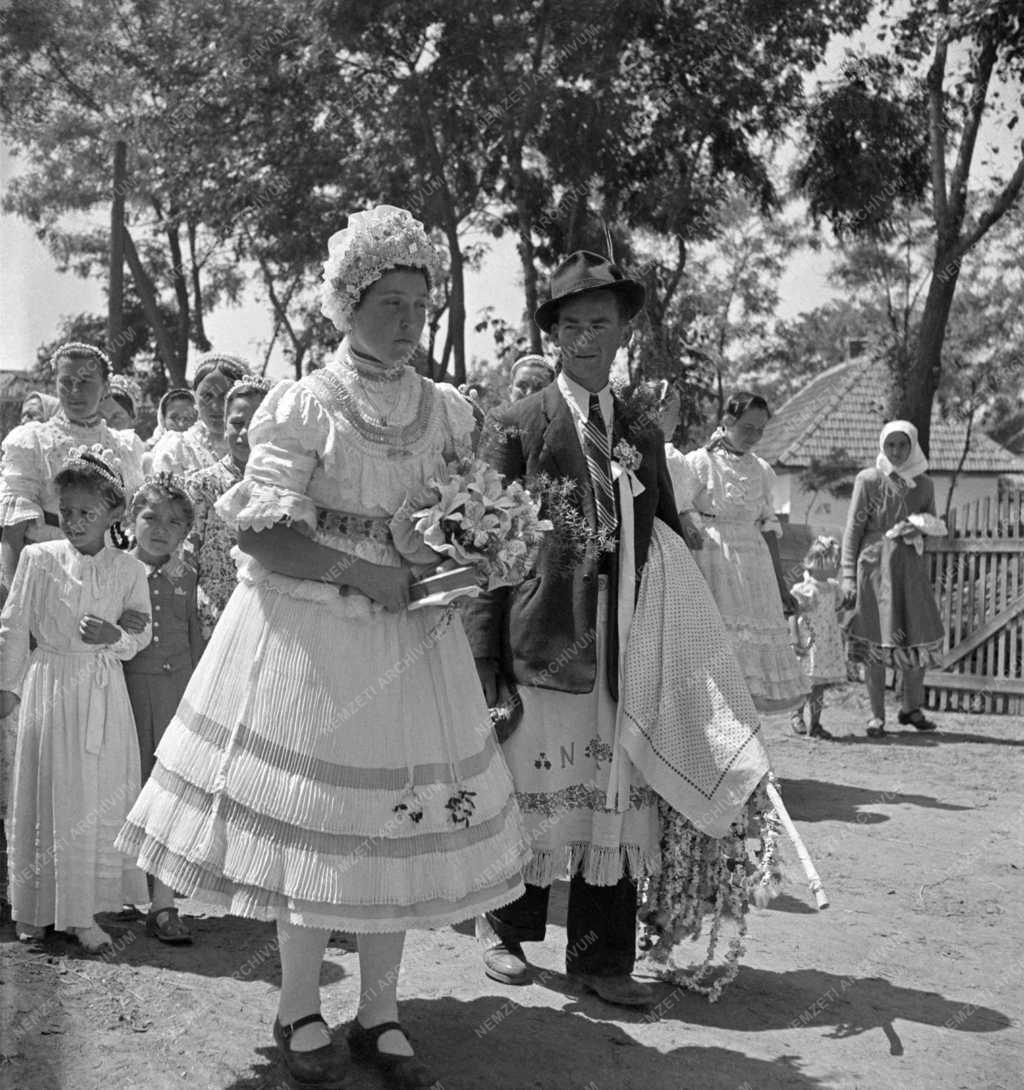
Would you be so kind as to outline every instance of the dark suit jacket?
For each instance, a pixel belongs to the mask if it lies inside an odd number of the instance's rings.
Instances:
[[[517,683],[574,693],[591,692],[597,677],[596,634],[599,559],[593,559],[568,572],[556,559],[551,539],[542,546],[535,572],[519,587],[500,590],[468,602],[463,609],[463,620],[475,657],[497,660],[505,677]],[[577,482],[573,501],[593,529],[597,526],[594,495],[590,476],[571,412],[555,383],[510,406],[493,412],[486,421],[479,452],[509,480],[518,479],[529,485],[538,474]],[[632,444],[643,457],[636,473],[646,490],[634,500],[635,550],[638,578],[646,559],[656,515],[679,533],[680,529],[664,452],[664,440],[656,427],[630,429],[622,404],[615,401],[612,447],[623,438]],[[616,623],[616,581],[613,573],[609,607],[607,676],[613,698],[617,698],[618,641]]]

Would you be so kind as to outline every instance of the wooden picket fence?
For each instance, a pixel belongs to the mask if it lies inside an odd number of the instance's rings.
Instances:
[[[926,707],[936,710],[1017,715],[1024,713],[1024,491],[1013,495],[976,501],[951,512],[948,537],[926,539],[926,554],[945,629],[942,665],[926,674]]]

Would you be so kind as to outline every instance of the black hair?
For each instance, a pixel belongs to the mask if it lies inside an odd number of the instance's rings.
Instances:
[[[739,390],[731,393],[724,407],[722,417],[728,416],[737,419],[751,409],[759,409],[765,411],[771,418],[771,413],[767,400],[760,394],[744,390]]]
[[[705,446],[705,450],[712,451],[724,444],[725,420],[727,416],[736,421],[749,410],[763,410],[770,419],[771,413],[767,401],[762,395],[744,390],[739,390],[731,393],[726,402],[718,426]]]
[[[125,393],[112,391],[109,396],[134,419],[136,414],[134,405],[131,398]]]
[[[54,483],[58,491],[71,487],[87,488],[95,491],[110,512],[125,505],[125,491],[119,475],[101,459],[90,451],[84,451],[67,462],[55,476]],[[110,525],[111,538],[116,547],[126,550],[130,543],[121,523],[119,519]]]
[[[152,478],[148,478],[133,495],[125,518],[132,524],[139,513],[148,503],[159,502],[168,502],[178,504],[188,524],[190,530],[194,524],[195,514],[193,502],[186,489],[183,481],[169,474],[159,474]]]

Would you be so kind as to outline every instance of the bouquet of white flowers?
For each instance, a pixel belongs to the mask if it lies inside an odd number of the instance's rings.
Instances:
[[[445,476],[430,480],[433,502],[409,499],[392,522],[392,531],[400,551],[422,562],[424,545],[436,556],[445,557],[458,567],[432,575],[413,586],[413,600],[419,598],[418,589],[432,596],[440,590],[454,598],[460,586],[469,594],[482,584],[488,590],[520,584],[533,569],[544,534],[553,528],[550,521],[539,518],[539,504],[517,480],[505,485],[500,473],[481,459],[469,459],[448,464]]]

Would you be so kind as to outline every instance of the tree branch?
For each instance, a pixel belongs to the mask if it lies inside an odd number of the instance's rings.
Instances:
[[[957,235],[963,220],[966,206],[968,179],[979,129],[984,112],[987,90],[997,53],[993,37],[988,35],[982,44],[972,80],[974,90],[968,103],[968,108],[950,186],[950,227]]]
[[[955,260],[962,256],[976,244],[988,231],[1012,207],[1024,186],[1024,158],[1017,165],[1016,170],[1007,184],[986,212],[981,215],[974,229],[964,236],[955,248],[950,260]]]
[[[945,229],[948,211],[947,202],[945,157],[946,149],[945,139],[943,83],[946,65],[947,43],[944,33],[940,33],[932,62],[926,77],[928,104],[933,211],[937,227],[940,233]]]

